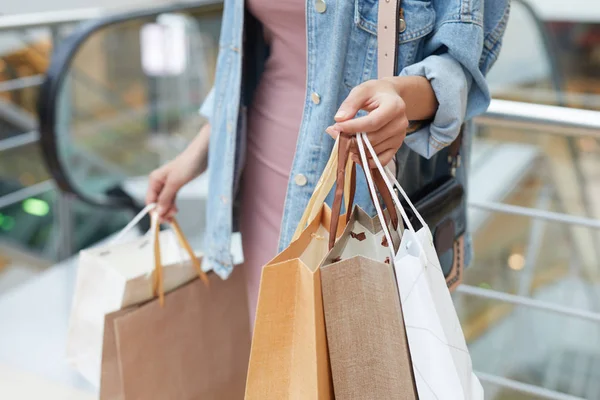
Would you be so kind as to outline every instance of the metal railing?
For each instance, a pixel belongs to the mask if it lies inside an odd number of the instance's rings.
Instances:
[[[600,112],[499,100],[494,100],[485,114],[475,119],[477,125],[483,127],[499,127],[545,134],[555,135],[566,138],[581,137],[600,139]],[[491,300],[593,322],[600,323],[600,313],[563,306],[518,295],[462,284],[456,291],[465,295],[482,299]],[[600,231],[600,219],[584,217],[495,202],[468,201],[469,208],[488,212],[527,217],[532,219],[588,228]],[[482,381],[519,392],[534,395],[540,398],[556,400],[586,400],[578,397],[500,377],[480,372],[476,372]]]
[[[87,9],[68,10],[53,12],[47,12],[23,14],[0,16],[0,32],[7,31],[21,31],[36,28],[50,28],[75,23],[100,17],[106,13],[106,10],[98,8],[85,8]]]

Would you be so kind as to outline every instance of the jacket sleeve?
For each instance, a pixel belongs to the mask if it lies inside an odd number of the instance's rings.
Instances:
[[[436,26],[434,32],[424,42],[424,59],[403,69],[400,74],[406,76],[422,76],[428,79],[436,95],[439,106],[434,118],[405,139],[405,143],[413,150],[428,159],[455,140],[464,121],[472,118],[487,111],[491,98],[485,76],[498,57],[509,13],[509,0],[457,0],[448,2],[457,7],[451,7],[447,4],[436,6]]]
[[[214,105],[214,86],[213,86],[202,104],[199,110],[199,114],[211,121]]]

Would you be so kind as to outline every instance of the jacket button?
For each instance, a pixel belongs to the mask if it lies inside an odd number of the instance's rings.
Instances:
[[[316,0],[315,3],[315,7],[317,12],[319,13],[323,13],[326,11],[327,7],[326,2],[323,0]]]
[[[304,187],[307,183],[307,179],[305,175],[301,174],[297,174],[296,176],[295,174],[294,180],[295,184],[302,187],[303,185]]]
[[[314,92],[311,95],[311,99],[313,103],[317,105],[319,104],[321,100],[321,96],[318,93]]]
[[[404,33],[406,31],[407,27],[406,21],[402,18],[398,20],[400,21],[399,22],[398,27],[399,33]]]

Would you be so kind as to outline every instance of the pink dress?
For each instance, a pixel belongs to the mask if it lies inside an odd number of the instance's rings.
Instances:
[[[254,16],[260,20],[264,28],[265,38],[270,45],[270,55],[249,112],[246,162],[243,177],[241,213],[241,229],[245,261],[244,265],[249,301],[251,326],[253,327],[262,267],[276,255],[288,181],[292,166],[303,110],[306,85],[306,51],[305,2],[301,0],[248,0],[247,5]]]

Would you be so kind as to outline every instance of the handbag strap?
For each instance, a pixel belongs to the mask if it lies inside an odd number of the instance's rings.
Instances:
[[[381,78],[394,76],[397,68],[397,54],[399,34],[398,30],[401,8],[401,0],[379,0],[378,13],[378,77]]]

